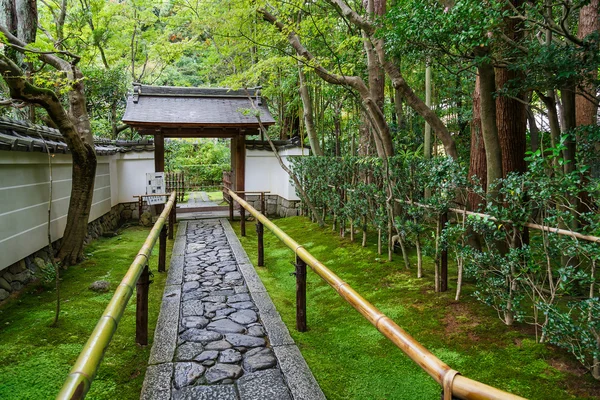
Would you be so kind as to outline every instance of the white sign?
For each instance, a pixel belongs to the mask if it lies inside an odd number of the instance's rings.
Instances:
[[[153,173],[146,173],[146,195],[159,194],[164,194],[166,190],[164,179],[164,172],[157,172]],[[166,203],[166,196],[147,196],[146,200],[149,205],[153,205],[162,204]]]

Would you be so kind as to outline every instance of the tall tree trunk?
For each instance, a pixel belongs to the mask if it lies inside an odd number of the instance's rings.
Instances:
[[[576,96],[575,100],[576,112],[576,126],[587,125],[596,125],[596,116],[598,107],[596,102],[591,99],[596,99],[597,93],[596,85],[593,83],[597,78],[597,68],[593,68],[586,78],[584,82],[581,86],[586,95],[580,91]],[[578,34],[578,38],[585,40],[588,36],[598,32],[600,30],[599,7],[599,0],[591,0],[588,5],[583,6],[580,10],[579,15]]]
[[[519,95],[520,100],[514,99],[501,95],[496,98],[496,114],[498,133],[498,137],[501,148],[503,177],[506,177],[509,172],[525,172],[526,168],[525,156],[526,146],[526,138],[527,116],[524,96]],[[506,83],[519,77],[517,73],[506,68],[496,68],[495,72],[496,78],[496,86],[498,90],[504,87]]]
[[[496,103],[494,98],[495,88],[495,78],[494,67],[490,64],[486,62],[478,67],[480,82],[480,99],[482,135],[485,147],[486,154],[487,174],[486,191],[490,193],[492,185],[499,179],[503,177],[501,148],[498,133],[496,117]],[[496,197],[492,192],[492,198]]]
[[[318,156],[323,156],[323,152],[319,143],[314,123],[312,101],[307,86],[302,64],[299,60],[298,66],[299,82],[299,91],[303,106],[303,115],[307,134],[313,155]]]
[[[484,189],[487,186],[487,167],[485,145],[482,134],[481,121],[481,106],[480,83],[479,75],[477,76],[473,96],[473,115],[471,125],[471,135],[470,162],[468,176],[471,181],[475,175]],[[475,211],[484,200],[478,195],[471,191],[468,195],[468,199],[469,209]]]

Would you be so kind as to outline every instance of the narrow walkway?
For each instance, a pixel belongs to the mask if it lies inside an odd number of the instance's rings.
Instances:
[[[223,219],[180,222],[172,257],[159,318],[141,397],[146,399],[293,400],[320,400],[325,398],[274,306],[227,220]]]
[[[218,206],[218,204],[210,200],[207,193],[203,191],[199,192],[189,192],[188,199],[187,203],[179,204],[180,207],[185,208],[208,207],[214,207]]]

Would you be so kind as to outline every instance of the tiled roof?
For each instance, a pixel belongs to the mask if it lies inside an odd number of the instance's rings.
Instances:
[[[252,107],[249,100],[248,95],[252,98],[260,113],[261,122],[266,126],[276,123],[261,98],[259,88],[236,90],[232,90],[225,88],[190,88],[163,86],[134,85],[134,92],[128,98],[123,122],[133,126],[188,127],[258,127],[258,120],[251,111]]]
[[[46,152],[46,145],[52,153],[69,153],[68,147],[59,131],[56,129],[40,125],[36,125],[23,121],[0,118],[0,150],[35,152]],[[154,151],[153,141],[147,139],[136,141],[112,140],[101,138],[94,139],[96,153],[99,155],[110,155],[114,154],[134,151],[138,152],[143,151]]]

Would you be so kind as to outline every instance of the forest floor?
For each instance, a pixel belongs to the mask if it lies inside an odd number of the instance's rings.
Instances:
[[[33,285],[18,297],[7,301],[0,308],[0,399],[53,399],[59,391],[75,361],[113,294],[149,233],[149,229],[135,226],[124,230],[116,237],[95,239],[85,250],[87,260],[61,273],[61,313],[58,327],[50,327],[54,314],[56,294],[52,283]],[[135,344],[135,294],[127,307],[88,394],[89,399],[139,399],[151,346],[141,348]],[[158,245],[156,245],[150,259],[150,270],[154,272],[149,294],[149,340],[151,344],[160,307],[166,275],[157,273]],[[110,281],[110,290],[105,293],[97,293],[87,288],[96,280]],[[167,240],[167,265],[170,258],[173,241]]]
[[[500,321],[495,312],[472,298],[473,287],[468,284],[463,288],[463,296],[459,302],[454,301],[456,276],[456,269],[450,266],[449,292],[438,294],[434,293],[432,260],[424,259],[425,279],[416,279],[416,255],[412,255],[412,271],[405,270],[401,254],[395,255],[393,262],[387,262],[387,254],[377,255],[375,241],[362,249],[359,238],[355,243],[332,232],[330,227],[320,228],[302,216],[275,220],[276,224],[345,281],[442,360],[468,377],[530,399],[600,399],[600,383],[593,380],[572,356],[552,346],[537,343],[532,329],[525,325],[508,328]],[[295,330],[295,278],[289,274],[293,271],[294,253],[265,228],[265,267],[256,268],[278,310],[328,399],[439,399],[441,390],[437,384],[309,269],[308,274],[307,308],[308,332],[300,333]],[[256,234],[254,229],[246,228],[247,236],[240,239],[252,262],[256,261]],[[233,223],[234,228],[239,237],[239,223]]]

